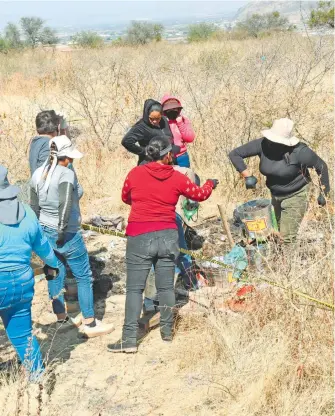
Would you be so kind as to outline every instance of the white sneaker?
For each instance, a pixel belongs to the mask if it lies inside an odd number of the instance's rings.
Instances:
[[[71,322],[75,327],[79,328],[82,324],[83,317],[81,313],[79,313],[76,317],[72,318],[70,317]]]
[[[66,319],[62,321],[60,320],[56,322],[56,329],[57,333],[58,331],[63,332],[61,331],[66,331],[74,327],[75,327],[79,328],[82,324],[82,320],[83,318],[81,313],[75,317],[73,318],[67,315]]]
[[[95,319],[96,323],[96,326],[92,327],[88,326],[89,325],[82,324],[79,329],[79,333],[84,337],[89,338],[91,338],[108,334],[114,331],[115,328],[113,324],[106,324],[97,319]]]

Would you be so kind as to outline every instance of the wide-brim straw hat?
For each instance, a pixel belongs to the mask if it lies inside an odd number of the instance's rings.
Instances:
[[[281,144],[288,146],[294,146],[299,143],[299,139],[292,135],[294,125],[293,121],[287,118],[282,118],[274,121],[273,125],[272,125],[271,129],[263,130],[261,133],[264,137],[273,142]]]

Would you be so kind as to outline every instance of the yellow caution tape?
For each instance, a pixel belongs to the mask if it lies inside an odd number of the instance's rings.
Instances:
[[[297,296],[302,297],[311,301],[319,304],[334,310],[334,304],[329,303],[315,298],[305,293],[300,291],[287,288],[282,285],[264,278],[256,278],[254,279],[282,289],[291,293]],[[126,238],[126,235],[123,233],[106,229],[101,227],[97,227],[87,224],[82,224],[81,227],[85,230],[89,230],[94,231],[99,233],[118,237],[122,238]],[[227,269],[227,265],[224,263],[214,259],[207,258],[200,254],[193,251],[187,250],[180,248],[180,252],[191,256],[198,260],[207,261],[211,263],[216,264]],[[228,271],[228,281],[231,282],[236,280],[232,278],[232,273]],[[239,279],[239,281],[248,282],[247,280]]]

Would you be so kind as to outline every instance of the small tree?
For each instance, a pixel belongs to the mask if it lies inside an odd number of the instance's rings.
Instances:
[[[51,44],[59,42],[54,31],[49,28],[44,26],[44,22],[41,18],[33,17],[23,17],[20,21],[21,27],[26,39],[27,44],[33,48],[34,48],[40,44]]]
[[[331,1],[319,1],[317,9],[311,10],[310,17],[308,23],[311,28],[320,27],[330,28],[334,28],[334,3]]]
[[[188,27],[188,31],[187,38],[188,42],[194,42],[205,41],[212,37],[217,30],[217,29],[214,24],[208,23],[200,23],[198,24],[193,24]]]
[[[19,29],[16,25],[12,23],[8,23],[4,31],[4,39],[5,39],[7,43],[9,48],[14,49],[15,49],[19,48],[23,46],[23,42],[22,42],[20,33]]]
[[[275,30],[288,30],[293,28],[286,17],[282,17],[278,11],[273,12],[265,14],[254,14],[250,17],[241,22],[236,25],[236,30],[241,31],[246,33],[250,36],[257,38],[261,33],[268,32]]]
[[[97,33],[92,31],[83,31],[75,34],[71,39],[76,46],[84,48],[100,48],[103,46],[104,42],[103,38]]]
[[[156,23],[143,22],[133,21],[130,26],[127,30],[126,38],[126,42],[133,45],[143,45],[148,43],[152,41],[161,41],[164,29],[163,25]]]
[[[266,14],[265,15],[265,28],[270,31],[273,30],[282,30],[288,29],[291,27],[287,18],[286,17],[282,17],[278,11],[274,11],[274,12]]]
[[[59,41],[58,37],[56,35],[55,31],[48,27],[45,27],[42,31],[40,35],[40,40],[41,44],[46,45],[54,45],[58,43]]]

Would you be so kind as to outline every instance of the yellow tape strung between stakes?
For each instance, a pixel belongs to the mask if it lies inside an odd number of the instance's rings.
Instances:
[[[275,282],[262,278],[255,278],[255,280],[258,280],[292,293],[293,294],[304,298],[334,310],[334,305],[330,303],[323,301],[317,299],[303,292],[296,290],[289,289]],[[123,233],[105,229],[106,228],[97,227],[87,224],[82,224],[81,228],[85,230],[89,230],[97,232],[101,234],[111,235],[122,238],[126,238],[126,235]],[[198,260],[204,260],[217,265],[227,268],[227,265],[222,262],[212,259],[207,258],[192,251],[186,250],[180,247],[180,252],[187,254],[193,257]],[[250,283],[246,280],[238,279],[243,282]]]

